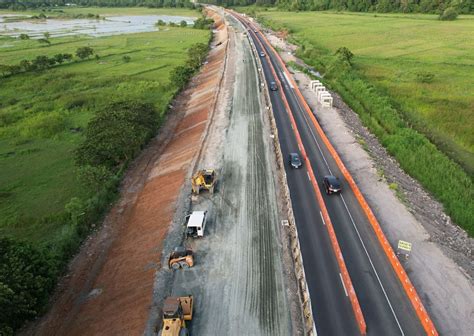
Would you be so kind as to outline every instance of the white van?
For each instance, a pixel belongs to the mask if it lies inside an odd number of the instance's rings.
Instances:
[[[186,216],[186,221],[187,225],[186,234],[189,237],[202,237],[204,236],[204,232],[207,220],[207,211],[193,211],[191,214]]]

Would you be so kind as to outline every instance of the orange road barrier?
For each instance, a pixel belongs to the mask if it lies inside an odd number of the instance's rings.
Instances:
[[[282,99],[291,121],[298,144],[298,146],[303,156],[310,176],[310,180],[316,195],[330,239],[334,254],[335,254],[342,276],[344,286],[351,303],[355,316],[361,335],[366,335],[366,325],[358,299],[354,288],[342,254],[329,214],[326,207],[310,162],[307,155],[303,144],[294,118],[284,93],[283,92]],[[279,84],[282,87],[281,81],[279,79],[271,62],[269,62],[270,68],[275,79]],[[241,22],[244,21],[238,14],[233,13]],[[258,38],[256,38],[260,46],[264,49],[263,46]],[[254,34],[253,29],[250,34]]]
[[[262,37],[265,41],[267,45],[275,54],[282,68],[294,87],[295,92],[299,98],[316,129],[334,160],[348,182],[358,201],[369,221],[377,237],[380,244],[399,279],[427,335],[439,335],[415,288],[412,284],[406,272],[397,257],[381,228],[379,223],[361,192],[355,182],[350,173],[347,169],[317,121],[306,101],[300,91],[297,85],[280,56],[274,49],[266,38],[262,33]]]

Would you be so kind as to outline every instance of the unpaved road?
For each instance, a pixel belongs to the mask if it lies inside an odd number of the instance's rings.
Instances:
[[[264,119],[264,112],[260,103],[259,89],[256,68],[247,38],[243,35],[239,25],[233,21],[228,64],[230,74],[236,73],[232,88],[227,88],[230,98],[213,121],[217,123],[217,132],[211,132],[200,164],[201,168],[213,168],[218,170],[219,180],[217,191],[214,195],[205,193],[193,198],[191,210],[209,210],[210,218],[204,239],[186,240],[185,245],[193,248],[196,253],[196,265],[192,269],[175,271],[171,291],[173,295],[193,295],[195,299],[195,314],[190,329],[192,335],[299,335],[302,322],[296,328],[291,321],[299,314],[290,311],[298,299],[297,293],[289,293],[282,258],[281,228],[272,166],[274,162],[270,155],[269,130]],[[158,297],[162,295],[161,290],[169,279],[171,271],[158,275],[154,289]],[[180,231],[176,231],[167,238],[176,242]]]

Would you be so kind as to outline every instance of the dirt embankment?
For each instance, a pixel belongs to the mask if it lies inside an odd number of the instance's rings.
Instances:
[[[216,16],[217,29],[213,43],[224,42],[212,50],[200,74],[193,79],[188,89],[178,97],[168,118],[160,133],[134,163],[127,173],[122,186],[120,199],[107,216],[101,228],[85,242],[80,252],[71,263],[68,275],[63,278],[55,295],[54,302],[49,312],[40,320],[28,327],[23,333],[30,335],[132,335],[143,334],[152,298],[152,290],[155,271],[159,268],[163,241],[167,233],[174,214],[178,195],[200,150],[209,118],[214,107],[222,72],[225,53],[226,29],[221,20]]]

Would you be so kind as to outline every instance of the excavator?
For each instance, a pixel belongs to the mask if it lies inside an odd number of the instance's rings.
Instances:
[[[192,250],[181,246],[180,247],[176,247],[172,253],[170,255],[168,261],[169,268],[176,270],[181,268],[186,269],[193,266],[194,264],[194,254]]]
[[[213,169],[203,169],[195,173],[192,178],[192,190],[194,194],[199,194],[201,190],[208,190],[212,193],[214,193],[214,188],[216,184],[217,180],[216,173]]]
[[[193,310],[193,298],[190,294],[189,296],[179,297],[169,297],[165,299],[163,307],[163,326],[158,335],[161,336],[189,336],[189,332],[186,326],[186,321],[192,320]]]

